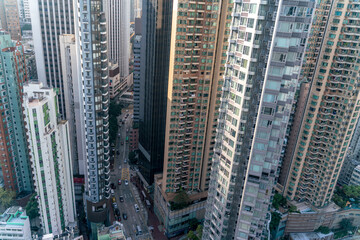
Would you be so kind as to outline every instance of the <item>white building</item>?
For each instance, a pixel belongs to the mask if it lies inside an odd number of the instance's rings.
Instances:
[[[4,213],[0,215],[0,239],[5,240],[11,239],[12,240],[16,239],[17,240],[27,240],[31,239],[31,234],[29,217],[26,214],[25,210],[20,207],[16,206],[15,206],[8,208]]]
[[[63,85],[61,68],[59,36],[62,34],[74,34],[74,23],[73,2],[72,0],[66,1],[48,1],[28,0],[30,8],[32,29],[35,54],[38,78],[45,86],[59,88],[59,109],[63,119],[66,119],[65,111],[64,94],[65,93]]]
[[[26,117],[26,126],[28,130],[28,136],[35,188],[38,198],[40,218],[44,233],[61,234],[67,225],[75,221],[76,216],[71,153],[68,121],[59,120],[58,102],[57,93],[51,88],[43,87],[42,83],[29,83],[24,86],[24,110]]]
[[[64,95],[65,111],[69,125],[69,130],[72,134],[70,136],[70,140],[72,148],[71,150],[73,163],[74,172],[83,175],[85,174],[85,170],[86,156],[84,152],[85,146],[85,142],[81,140],[84,139],[84,126],[83,128],[80,113],[84,112],[83,106],[81,103],[82,90],[81,83],[79,80],[78,74],[77,51],[75,41],[75,35],[71,34],[65,34],[59,36],[60,48],[61,62],[63,81]]]
[[[127,77],[129,74],[130,45],[130,0],[104,0],[104,5],[107,23],[108,45],[108,53],[109,61],[113,62],[117,62],[119,66],[120,77]]]

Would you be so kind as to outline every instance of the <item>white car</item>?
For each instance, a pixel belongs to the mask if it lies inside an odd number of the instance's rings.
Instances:
[[[111,195],[114,196],[115,194],[114,190],[112,188],[111,190]]]
[[[136,212],[137,212],[141,211],[140,210],[137,204],[134,205]]]
[[[129,180],[125,179],[125,185],[128,185],[128,181]]]
[[[119,164],[119,170],[123,169],[122,168],[121,164],[120,166]]]

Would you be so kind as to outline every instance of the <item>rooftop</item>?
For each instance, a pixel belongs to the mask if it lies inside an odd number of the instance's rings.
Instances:
[[[25,212],[25,210],[18,206],[14,206],[9,208],[1,215],[0,216],[0,225],[17,225],[21,226],[24,225],[28,218],[28,217]]]
[[[341,208],[334,203],[332,201],[328,206],[321,208],[316,208],[310,204],[306,202],[302,202],[290,201],[291,205],[292,205],[296,206],[298,211],[300,211],[300,213],[312,213],[319,212],[317,213],[330,212],[334,212],[340,210]]]

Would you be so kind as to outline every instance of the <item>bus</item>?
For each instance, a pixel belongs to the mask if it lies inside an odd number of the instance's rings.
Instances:
[[[126,136],[126,142],[129,142],[129,138],[130,137]]]

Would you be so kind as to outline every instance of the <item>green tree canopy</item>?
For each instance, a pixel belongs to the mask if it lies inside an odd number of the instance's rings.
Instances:
[[[347,197],[356,199],[359,198],[360,198],[360,186],[351,185],[349,186],[345,186],[343,187],[343,191]]]
[[[331,230],[327,227],[325,226],[320,226],[319,228],[315,230],[315,232],[319,232],[323,234],[327,234],[330,233]]]
[[[343,219],[339,222],[339,224],[341,229],[348,230],[352,230],[354,227],[352,223],[353,223],[353,219],[345,218]]]
[[[33,194],[30,199],[26,206],[26,212],[30,219],[33,219],[39,216],[38,202],[36,198],[36,194]]]
[[[187,235],[188,239],[193,240],[200,240],[198,236],[192,231],[189,231]]]
[[[275,193],[272,204],[273,207],[278,210],[279,208],[279,206],[286,207],[287,202],[285,198],[280,194],[279,193]]]
[[[16,194],[14,191],[6,190],[4,188],[0,188],[0,207],[4,210],[11,206],[15,198]]]
[[[199,239],[203,239],[202,238],[203,227],[200,223],[197,227],[196,231],[199,237]]]

